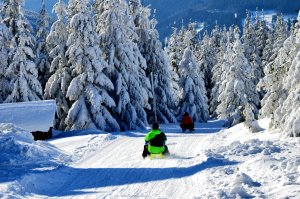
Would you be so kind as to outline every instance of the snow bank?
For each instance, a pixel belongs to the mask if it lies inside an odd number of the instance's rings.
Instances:
[[[15,103],[8,103],[0,104],[0,123],[12,123],[19,127],[20,127],[31,132],[34,131],[40,131],[47,132],[51,126],[52,128],[55,116],[56,106],[55,100],[44,100],[42,101],[25,102]]]
[[[261,141],[257,139],[253,139],[242,143],[239,141],[235,141],[229,145],[220,147],[215,150],[214,149],[214,153],[222,154],[224,156],[232,155],[241,156],[247,156],[252,154],[252,155],[260,153],[262,153],[266,155],[270,155],[272,153],[280,152],[280,147],[277,146],[272,143],[274,142],[268,141]],[[212,153],[210,150],[208,152]]]
[[[57,149],[53,146],[45,142],[34,141],[33,137],[30,132],[17,127],[12,124],[0,124],[0,166],[18,166],[23,165],[21,166],[28,165],[47,164],[55,162],[57,163],[62,161],[63,154]],[[6,172],[2,170],[2,172]]]
[[[211,179],[215,183],[206,185],[208,189],[213,189],[212,194],[206,197],[229,198],[300,198],[300,193],[299,189],[300,181],[300,158],[299,154],[300,148],[300,139],[282,137],[282,134],[276,130],[269,130],[269,119],[258,120],[256,125],[264,131],[257,133],[251,133],[244,124],[240,124],[228,129],[222,131],[218,134],[213,135],[206,140],[205,149],[205,155],[208,157],[215,157],[222,158],[226,160],[239,162],[235,165],[211,170],[206,174],[208,184]]]

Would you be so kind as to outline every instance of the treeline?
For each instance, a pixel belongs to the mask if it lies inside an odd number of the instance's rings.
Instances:
[[[182,26],[180,30],[174,29],[164,50],[156,29],[157,21],[151,17],[151,10],[141,4],[141,0],[131,0],[127,3],[123,0],[97,0],[91,3],[87,0],[70,0],[67,5],[61,0],[53,6],[58,19],[52,24],[50,29],[44,2],[37,23],[37,27],[34,31],[24,16],[23,1],[17,0],[5,0],[1,10],[0,39],[0,55],[1,59],[0,72],[0,103],[21,102],[55,98],[57,106],[55,128],[61,130],[96,128],[106,131],[120,131],[144,128],[156,118],[159,123],[177,122],[185,112],[189,112],[195,122],[206,122],[211,116],[228,120],[228,127],[245,121],[247,126],[253,131],[257,130],[253,122],[259,117],[272,117],[273,128],[282,128],[287,135],[299,136],[299,104],[297,96],[299,86],[297,76],[299,64],[299,23],[289,24],[279,15],[275,24],[267,26],[264,20],[256,16],[254,22],[248,14],[242,35],[237,26],[223,27],[216,26],[211,34],[206,33],[200,38],[193,22],[186,27]]]
[[[145,128],[150,123],[154,122],[154,107],[153,99],[156,98],[156,115],[159,123],[176,122],[180,114],[177,110],[179,98],[172,90],[170,79],[170,64],[164,52],[155,27],[157,23],[155,19],[150,19],[150,10],[142,6],[139,0],[132,0],[127,4],[125,0],[96,1],[91,4],[88,0],[70,0],[67,5],[61,0],[55,4],[53,9],[57,15],[57,19],[51,26],[50,30],[44,1],[35,32],[24,16],[23,1],[17,0],[5,0],[1,10],[1,53],[0,82],[1,86],[0,97],[0,103],[31,101],[45,99],[55,99],[57,104],[55,128],[63,130],[94,128],[110,131],[131,130]],[[207,121],[208,115],[201,116],[194,112],[198,121]],[[152,88],[150,81],[152,75],[153,83]]]
[[[179,30],[174,26],[173,33],[166,43],[166,51],[172,62],[173,71],[177,72],[177,76],[182,76],[180,69],[180,65],[186,48],[191,49],[193,55],[204,79],[208,100],[210,115],[220,118],[228,120],[228,127],[245,121],[250,130],[257,131],[257,125],[254,125],[254,121],[259,118],[269,117],[272,121],[272,127],[281,129],[286,135],[293,136],[300,136],[299,115],[300,100],[299,91],[299,75],[300,35],[299,22],[292,23],[289,21],[285,21],[282,15],[278,15],[275,23],[267,25],[265,19],[257,13],[252,17],[248,11],[242,32],[238,26],[221,27],[217,24],[212,31],[212,33],[205,32],[203,36],[199,36],[195,27],[195,23],[191,23],[186,27],[182,26]]]

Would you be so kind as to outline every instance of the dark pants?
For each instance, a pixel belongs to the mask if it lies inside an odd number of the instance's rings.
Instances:
[[[144,149],[142,155],[144,159],[146,157],[151,154],[150,153],[148,150],[148,145],[144,145]],[[169,155],[170,153],[168,149],[167,145],[165,145],[165,151],[161,154],[165,155]]]
[[[194,129],[194,123],[186,124],[181,123],[180,126],[181,127],[183,132],[188,129],[188,130],[193,131]]]

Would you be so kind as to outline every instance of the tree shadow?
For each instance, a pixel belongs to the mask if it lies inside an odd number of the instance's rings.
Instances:
[[[21,178],[25,175],[36,174],[40,174],[45,173],[45,170],[55,170],[58,168],[62,168],[62,166],[54,162],[50,161],[51,162],[42,163],[38,163],[38,162],[30,164],[16,165],[1,165],[0,168],[0,183],[12,182],[13,181]]]
[[[231,165],[237,164],[239,162],[224,160],[225,159],[208,158],[206,161],[196,165],[188,167],[181,167],[159,168],[94,168],[82,169],[78,168],[66,167],[62,171],[57,173],[58,174],[50,175],[53,181],[56,175],[58,179],[62,177],[60,173],[68,173],[68,175],[73,177],[66,181],[67,185],[63,185],[62,190],[54,190],[50,191],[43,188],[36,190],[36,194],[43,195],[51,197],[58,197],[74,195],[85,194],[90,193],[87,191],[82,191],[80,190],[88,189],[101,188],[113,186],[117,186],[140,183],[145,183],[155,181],[160,181],[172,179],[177,179],[186,177],[191,176],[206,169],[222,166]]]
[[[65,132],[60,131],[53,129],[55,136],[52,138],[55,139],[68,137],[72,137],[86,135],[91,135],[96,134],[94,135],[103,134],[107,134],[109,133],[113,135],[121,135],[131,137],[143,137],[151,130],[150,126],[145,129],[136,130],[132,131],[118,132],[107,132],[95,129],[77,130]],[[194,134],[201,134],[216,133],[220,131],[225,128],[223,126],[226,121],[222,120],[214,120],[212,119],[205,123],[195,123],[195,131],[191,132]],[[173,123],[171,124],[162,124],[161,123],[160,128],[164,133],[169,134],[182,134],[182,131],[180,127],[180,123]],[[189,132],[187,132],[183,134],[189,134]]]
[[[226,121],[224,120],[209,120],[208,122],[204,123],[195,123],[195,127],[193,132],[190,133],[187,129],[187,131],[183,133],[181,128],[180,127],[180,123],[168,124],[166,125],[162,124],[161,126],[161,130],[166,133],[169,134],[169,133],[176,134],[184,135],[189,134],[208,134],[217,133],[222,130],[226,128],[222,125],[224,125]]]

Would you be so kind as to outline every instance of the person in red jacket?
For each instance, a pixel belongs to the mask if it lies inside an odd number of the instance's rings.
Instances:
[[[180,124],[180,128],[181,127],[183,132],[185,132],[186,129],[187,131],[187,129],[191,131],[189,132],[194,131],[194,124],[192,119],[186,111],[185,114],[183,116],[182,123]]]

